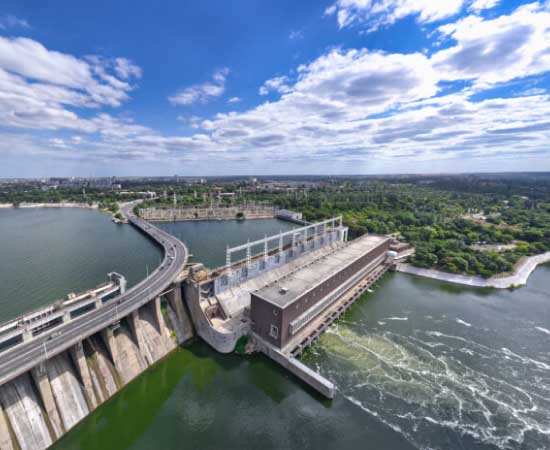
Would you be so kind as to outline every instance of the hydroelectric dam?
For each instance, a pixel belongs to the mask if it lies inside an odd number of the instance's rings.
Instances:
[[[47,448],[91,412],[150,366],[196,334],[221,353],[233,352],[240,341],[246,344],[246,350],[263,352],[327,398],[334,397],[334,385],[299,361],[300,354],[366,290],[400,259],[408,257],[413,250],[389,237],[368,235],[347,242],[348,231],[339,217],[308,225],[226,250],[226,265],[209,271],[200,263],[188,264],[188,249],[180,240],[135,215],[129,203],[122,209],[129,222],[163,249],[164,257],[159,267],[140,283],[127,290],[124,275],[112,271],[104,284],[28,313],[0,325],[0,450],[41,450]]]

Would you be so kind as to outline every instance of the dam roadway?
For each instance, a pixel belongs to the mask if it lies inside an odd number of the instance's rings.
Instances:
[[[132,210],[134,204],[130,203],[122,207],[122,211],[132,225],[136,227],[163,248],[164,257],[160,265],[146,278],[119,296],[114,298],[100,308],[93,310],[82,316],[60,325],[21,344],[0,354],[0,386],[50,358],[68,349],[79,342],[128,315],[150,301],[159,296],[174,282],[178,280],[187,262],[188,252],[186,245],[176,238],[135,215]]]

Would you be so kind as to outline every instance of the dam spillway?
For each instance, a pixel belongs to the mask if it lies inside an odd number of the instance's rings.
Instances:
[[[246,336],[255,344],[255,349],[263,352],[327,397],[332,397],[334,390],[330,383],[298,361],[299,352],[276,349],[276,354],[271,353],[256,328],[257,320],[251,312],[251,294],[271,284],[287,280],[321,261],[332,260],[342,254],[344,260],[367,253],[369,249],[361,250],[353,257],[353,244],[347,243],[347,228],[342,225],[341,218],[334,218],[226,249],[226,266],[208,272],[198,264],[184,271],[186,259],[176,239],[147,222],[129,214],[130,222],[147,235],[152,235],[164,251],[165,259],[146,282],[127,291],[122,275],[111,273],[108,282],[84,293],[71,295],[65,300],[27,314],[0,327],[0,359],[0,403],[3,412],[0,424],[0,441],[15,448],[43,449],[47,442],[54,442],[88,414],[191,336],[195,327],[200,336],[221,353],[231,352],[240,338]],[[354,288],[354,298],[346,291],[345,304],[339,302],[337,311],[327,308],[315,320],[322,317],[324,326],[342,313],[342,305],[347,306],[358,294]],[[303,348],[315,340],[315,334],[310,334],[294,348]],[[372,279],[354,279],[362,290]],[[33,359],[24,358],[22,349],[30,349]],[[305,279],[304,286],[315,287],[316,280]],[[25,402],[15,400],[18,392],[24,392]],[[14,360],[6,361],[6,355],[15,355]],[[323,327],[314,329],[318,336]],[[388,243],[388,239],[381,238],[380,242]]]
[[[192,334],[188,319],[180,324],[169,297],[182,299],[172,291],[163,298],[156,298],[121,320],[83,339],[75,345],[38,364],[31,369],[0,385],[0,449],[19,449],[40,450],[48,447],[95,409],[150,366],[154,364],[176,348],[179,342],[188,339]],[[19,346],[9,351],[0,352],[0,357],[5,358]],[[179,311],[185,312],[183,302]],[[173,313],[167,314],[168,307]]]
[[[147,278],[127,291],[125,277],[116,273],[111,273],[107,282],[93,289],[77,294],[71,294],[65,299],[30,312],[0,325],[0,437],[1,449],[17,449],[44,450],[125,385],[194,334],[181,297],[181,283],[185,278],[184,270],[188,253],[185,245],[174,237],[135,216],[131,210],[132,205],[127,205],[122,209],[130,222],[164,250],[164,260]],[[171,313],[167,314],[169,304]]]

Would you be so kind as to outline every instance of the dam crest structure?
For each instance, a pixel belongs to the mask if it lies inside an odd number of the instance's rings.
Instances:
[[[299,361],[300,355],[371,286],[388,270],[413,253],[414,249],[388,236],[365,235],[348,242],[348,228],[336,217],[315,223],[306,222],[289,211],[284,213],[302,227],[227,249],[225,266],[210,270],[200,263],[188,264],[189,251],[180,240],[134,214],[131,203],[122,207],[122,212],[131,224],[162,248],[164,257],[158,268],[138,284],[128,289],[123,275],[111,271],[106,282],[94,288],[28,313],[0,325],[0,450],[42,450],[49,447],[90,413],[149,367],[196,334],[218,352],[229,353],[235,350],[239,342],[245,342],[247,350],[262,352],[326,398],[333,398],[335,391],[333,384]]]
[[[135,215],[132,210],[133,204],[123,206],[123,213],[131,224],[162,248],[164,255],[163,262],[145,279],[128,290],[124,276],[114,272],[109,274],[107,282],[91,290],[78,294],[70,294],[66,299],[23,315],[0,326],[0,450],[42,450],[47,448],[101,404],[111,397],[129,382],[193,335],[193,329],[182,299],[182,284],[186,276],[185,269],[188,259],[188,251],[185,245],[176,238]]]

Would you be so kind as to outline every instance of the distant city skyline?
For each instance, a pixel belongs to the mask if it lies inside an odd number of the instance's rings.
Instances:
[[[83,4],[62,0],[53,8],[31,0],[5,0],[0,7],[0,178],[135,176],[328,175],[550,171],[550,3],[497,0],[319,0],[258,2],[251,0],[151,4],[141,0],[127,4],[104,1]]]

